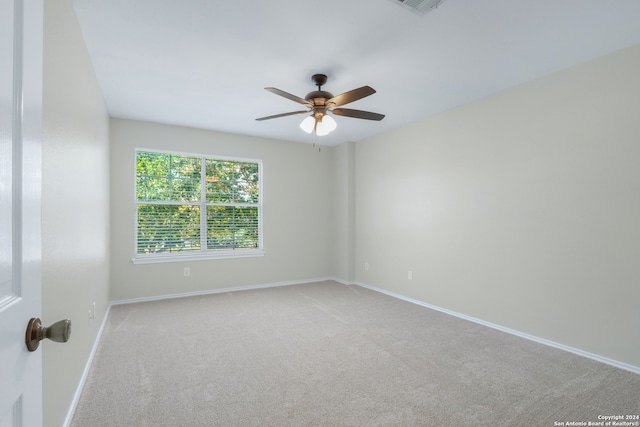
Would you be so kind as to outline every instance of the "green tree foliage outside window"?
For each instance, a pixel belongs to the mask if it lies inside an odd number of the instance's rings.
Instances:
[[[137,239],[137,255],[183,252],[224,251],[245,249],[257,249],[261,247],[260,163],[162,152],[138,151],[136,157]]]

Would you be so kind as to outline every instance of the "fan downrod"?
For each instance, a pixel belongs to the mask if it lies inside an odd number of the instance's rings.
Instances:
[[[312,102],[315,107],[320,107],[324,106],[327,100],[333,98],[333,94],[327,91],[323,91],[321,87],[325,84],[327,80],[327,76],[323,74],[314,74],[312,77],[313,82],[317,85],[318,89],[317,91],[312,91],[306,95],[305,100]]]
[[[327,82],[327,76],[323,74],[314,74],[311,78],[318,88],[319,89],[309,93],[303,98],[312,102],[315,107],[323,107],[328,99],[333,98],[333,93],[322,90],[322,86]]]

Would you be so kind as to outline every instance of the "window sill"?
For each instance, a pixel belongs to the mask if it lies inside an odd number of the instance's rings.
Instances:
[[[135,257],[131,260],[133,264],[148,264],[159,263],[176,262],[197,261],[202,260],[225,259],[239,258],[260,257],[264,256],[265,252],[262,250],[250,250],[248,251],[223,251],[212,253],[200,253],[178,254],[148,255],[144,255]]]

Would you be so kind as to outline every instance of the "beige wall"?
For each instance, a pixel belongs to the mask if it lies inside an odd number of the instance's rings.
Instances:
[[[327,147],[320,153],[309,145],[136,121],[113,119],[111,123],[111,165],[112,229],[111,300],[119,300],[211,290],[233,287],[308,280],[330,276],[332,265],[332,234],[334,219],[332,215],[332,152]],[[135,173],[135,148],[162,149],[234,157],[261,159],[263,163],[263,192],[264,248],[267,254],[262,257],[134,265],[131,261],[134,255]],[[190,267],[190,277],[183,277],[184,267]]]
[[[109,267],[109,186],[108,115],[89,60],[76,17],[69,0],[46,0],[44,4],[43,152],[42,179],[42,320],[47,325],[64,318],[72,319],[72,332],[70,341],[64,345],[46,341],[41,347],[43,354],[43,381],[44,425],[54,427],[62,426],[80,380],[108,304]],[[89,323],[88,312],[95,300],[97,308],[95,319]]]
[[[333,234],[332,255],[333,264],[331,276],[345,282],[352,282],[354,278],[353,266],[355,253],[354,240],[355,227],[354,223],[355,217],[354,206],[355,202],[354,159],[355,146],[353,142],[349,142],[331,148],[332,160],[332,169],[331,173],[333,180],[332,206],[334,219],[334,225],[333,230],[328,230]]]
[[[512,329],[640,367],[640,285],[640,119],[640,45],[374,138],[355,144],[356,209],[355,268],[357,281]],[[407,270],[413,271],[413,280],[408,280]]]

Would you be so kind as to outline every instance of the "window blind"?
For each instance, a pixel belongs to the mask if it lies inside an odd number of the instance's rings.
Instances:
[[[219,252],[262,249],[261,192],[261,162],[243,160],[214,158],[202,155],[190,155],[170,152],[136,151],[136,256],[163,256],[193,253],[205,253],[214,254]]]

